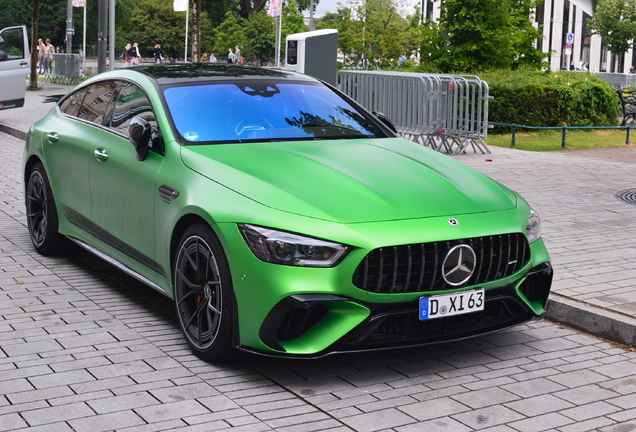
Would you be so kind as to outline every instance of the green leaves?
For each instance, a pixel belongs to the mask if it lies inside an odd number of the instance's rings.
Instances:
[[[422,30],[422,59],[426,58],[430,66],[442,72],[464,72],[473,73],[484,70],[495,69],[515,69],[521,66],[540,68],[547,55],[534,46],[536,39],[540,37],[539,31],[533,27],[529,14],[535,5],[535,0],[446,0],[441,6],[441,17],[438,23],[427,23],[426,28]]]
[[[521,69],[517,71],[494,71],[480,74],[480,78],[489,83],[490,93],[494,98],[489,104],[489,121],[493,122],[531,126],[611,126],[616,124],[619,114],[618,97],[616,92],[610,85],[588,73],[570,72],[545,72],[527,69]]]
[[[603,37],[603,43],[607,46],[608,50],[619,56],[625,54],[632,46],[631,42],[636,34],[636,0],[601,0],[595,10],[595,14],[589,22],[589,26],[593,33]]]

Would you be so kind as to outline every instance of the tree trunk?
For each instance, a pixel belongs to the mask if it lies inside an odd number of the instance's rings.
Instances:
[[[31,54],[30,77],[30,83],[28,87],[30,90],[34,90],[38,89],[37,71],[38,51],[38,28],[39,16],[40,0],[34,0],[34,4],[32,17],[31,46]]]

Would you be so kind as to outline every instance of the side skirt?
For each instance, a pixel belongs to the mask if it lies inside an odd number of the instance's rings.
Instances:
[[[81,247],[120,270],[155,290],[168,297],[169,297],[168,293],[158,285],[142,275],[138,273],[106,254],[94,247],[82,241],[72,237],[66,236],[72,241]]]

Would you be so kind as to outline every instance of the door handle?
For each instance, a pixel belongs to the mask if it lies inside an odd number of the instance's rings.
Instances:
[[[48,133],[47,136],[48,141],[50,144],[54,144],[58,142],[59,140],[59,138],[58,133],[52,132],[50,133]]]
[[[95,150],[94,151],[94,155],[99,162],[105,162],[108,158],[108,154],[106,150],[107,149],[99,148]]]
[[[20,64],[20,66],[24,66],[28,64],[28,62],[24,61],[23,60]]]

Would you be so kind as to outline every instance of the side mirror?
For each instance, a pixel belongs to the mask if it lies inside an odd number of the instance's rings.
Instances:
[[[396,128],[388,118],[387,116],[380,112],[375,112],[374,110],[373,114],[386,126],[392,131],[396,134],[398,133]]]
[[[131,121],[128,127],[128,133],[129,139],[135,148],[137,153],[137,159],[141,161],[145,160],[148,154],[149,148],[149,143],[151,136],[151,125],[146,120],[136,115]]]
[[[0,61],[6,61],[8,59],[8,55],[5,51],[1,50],[0,51]]]

